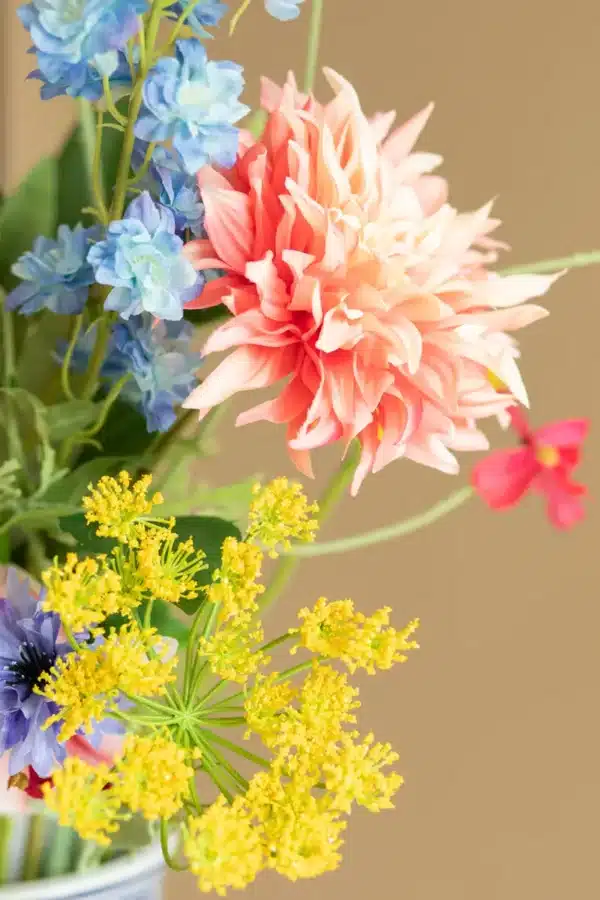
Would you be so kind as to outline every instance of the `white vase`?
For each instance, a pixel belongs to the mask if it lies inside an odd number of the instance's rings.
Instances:
[[[129,855],[105,864],[88,872],[48,878],[36,881],[8,884],[0,888],[0,900],[160,900],[163,896],[163,883],[165,871],[164,860],[160,846],[154,845]]]

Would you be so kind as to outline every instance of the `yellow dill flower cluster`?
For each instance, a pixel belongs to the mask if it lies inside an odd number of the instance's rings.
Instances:
[[[317,602],[312,610],[305,608],[298,613],[302,623],[298,631],[301,646],[317,654],[342,661],[352,673],[361,668],[373,675],[377,669],[389,669],[394,663],[406,661],[406,651],[417,648],[419,644],[409,639],[419,625],[419,620],[412,620],[403,630],[396,630],[388,624],[391,608],[387,607],[378,610],[370,617],[355,611],[352,600],[328,601],[322,597]]]
[[[118,630],[113,630],[96,646],[80,646],[79,651],[58,659],[54,668],[40,676],[40,684],[35,690],[47,699],[59,705],[59,711],[45,722],[45,728],[56,722],[61,721],[60,741],[68,740],[81,729],[90,730],[93,720],[98,720],[113,710],[121,693],[143,697],[159,696],[164,693],[168,683],[174,680],[175,658],[166,660],[161,639],[155,629],[142,629],[129,622]]]
[[[139,519],[151,515],[154,506],[163,503],[163,496],[158,491],[151,497],[147,496],[152,479],[152,475],[145,475],[132,484],[131,476],[126,472],[122,471],[117,478],[106,476],[102,477],[95,487],[89,485],[90,494],[82,500],[88,524],[98,524],[96,532],[100,537],[112,537],[124,543],[136,544],[136,524]]]
[[[173,522],[166,528],[146,528],[137,530],[138,543],[133,562],[129,567],[132,571],[133,580],[137,583],[139,589],[154,598],[171,603],[177,603],[184,599],[192,599],[198,597],[198,586],[195,578],[196,574],[207,567],[203,551],[197,551],[191,539],[176,544],[177,536],[172,530]]]
[[[48,590],[42,604],[44,610],[59,614],[63,625],[72,632],[81,632],[96,626],[109,615],[117,613],[128,613],[139,603],[138,599],[124,590],[120,575],[106,565],[106,556],[101,556],[79,560],[76,554],[70,552],[61,566],[56,559],[52,566],[42,574],[43,581]]]
[[[184,834],[184,852],[190,864],[190,869],[198,878],[198,885],[201,891],[207,893],[214,891],[221,896],[225,896],[227,888],[243,889],[252,882],[264,866],[264,854],[261,836],[255,827],[249,806],[244,797],[236,797],[230,805],[222,795],[200,816],[193,816],[188,819]]]
[[[344,734],[337,745],[331,747],[322,768],[326,789],[334,794],[333,807],[349,814],[353,801],[373,812],[393,807],[391,799],[403,783],[402,777],[394,772],[387,774],[382,773],[381,769],[396,762],[399,757],[389,744],[374,743],[374,735],[369,733],[362,742],[356,744],[351,734]]]
[[[225,621],[247,613],[254,613],[257,608],[257,598],[264,590],[264,586],[256,582],[261,574],[263,553],[257,546],[230,536],[223,541],[220,567],[213,572],[212,583],[207,589],[207,595],[210,602],[219,606],[219,619]]]
[[[260,542],[269,549],[269,555],[274,558],[278,555],[277,549],[290,550],[292,540],[304,542],[313,541],[318,527],[318,520],[312,517],[318,515],[318,504],[309,504],[300,484],[296,482],[291,482],[285,477],[279,477],[263,487],[259,483],[254,486],[254,498],[249,510],[249,538]]]
[[[122,757],[116,763],[114,772],[115,788],[121,802],[133,812],[140,812],[147,820],[168,819],[178,812],[189,793],[189,784],[195,770],[186,762],[186,751],[165,735],[158,734],[151,736],[129,735],[125,740]]]
[[[67,757],[63,766],[53,773],[52,783],[45,783],[42,788],[46,805],[57,814],[59,825],[74,828],[84,840],[94,841],[103,846],[108,846],[111,841],[110,835],[116,832],[123,817],[120,813],[121,800],[107,787],[110,783],[112,775],[110,768],[104,764],[93,766],[76,757]]]
[[[263,640],[264,634],[262,626],[247,616],[241,616],[234,620],[230,620],[220,626],[212,637],[200,639],[199,651],[208,661],[212,672],[222,679],[244,684],[250,675],[255,674],[261,666],[268,664],[270,659],[259,647]]]
[[[149,821],[172,818],[182,807],[189,794],[190,779],[194,776],[194,768],[185,760],[190,754],[166,735],[158,733],[150,736],[129,735],[125,741],[122,755],[110,769],[106,764],[92,765],[76,757],[68,757],[63,767],[53,773],[52,783],[44,784],[43,791],[46,803],[58,816],[60,825],[73,827],[83,838],[107,846],[110,842],[110,835],[118,831],[120,822],[130,819],[133,813],[139,812]]]

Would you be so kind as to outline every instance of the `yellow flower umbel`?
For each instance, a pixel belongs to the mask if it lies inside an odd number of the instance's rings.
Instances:
[[[165,692],[166,685],[174,679],[175,658],[167,660],[160,653],[161,639],[155,629],[139,629],[136,625],[127,624],[117,631],[113,630],[99,646],[93,647],[82,646],[78,652],[59,659],[53,669],[40,677],[43,686],[35,690],[59,706],[59,711],[45,722],[45,728],[57,721],[62,722],[60,739],[64,741],[75,735],[80,729],[91,730],[93,720],[99,720],[116,708],[116,703],[121,693],[146,697],[159,696]]]
[[[47,806],[56,813],[60,826],[74,828],[83,839],[93,841],[103,846],[111,845],[110,835],[119,830],[119,823],[124,817],[120,815],[121,801],[108,786],[112,777],[110,768],[103,764],[92,766],[76,757],[67,757],[62,768],[55,770],[52,783],[44,783],[42,789]]]
[[[65,627],[75,633],[87,630],[101,622],[109,615],[118,613],[127,614],[138,604],[138,600],[128,592],[124,592],[119,574],[107,566],[105,557],[87,558],[80,561],[75,553],[68,553],[64,564],[60,565],[56,559],[52,567],[44,572],[42,577],[48,591],[42,605],[45,611],[57,613]]]
[[[184,834],[184,852],[189,862],[191,871],[198,877],[198,885],[201,891],[207,893],[214,891],[224,897],[228,888],[242,889],[252,882],[265,865],[263,841],[253,821],[251,812],[244,797],[236,797],[230,805],[222,795],[200,816],[189,817]]]
[[[374,743],[374,738],[371,733],[360,743],[355,743],[353,735],[344,734],[339,745],[331,745],[323,767],[325,787],[334,794],[333,805],[338,810],[349,813],[353,802],[375,812],[393,807],[391,799],[403,783],[403,778],[394,772],[385,775],[380,769],[397,761],[399,755],[392,750],[389,744]]]
[[[185,761],[189,754],[163,733],[150,736],[130,735],[126,738],[123,749],[123,755],[115,765],[115,790],[123,804],[133,812],[139,812],[148,820],[169,819],[179,811],[189,793],[190,780],[194,774],[194,769]]]
[[[204,551],[197,551],[191,539],[176,544],[177,536],[170,528],[148,528],[138,530],[138,545],[133,558],[135,579],[139,590],[153,598],[171,603],[177,603],[184,599],[195,599],[198,595],[198,587],[195,577],[200,571],[207,568]]]
[[[261,575],[263,553],[258,547],[248,542],[240,541],[233,537],[227,537],[223,543],[220,567],[214,571],[211,584],[206,591],[210,602],[219,606],[219,618],[223,621],[248,613],[254,612],[257,608],[257,598],[264,590],[264,586],[256,581]]]
[[[290,550],[292,539],[301,542],[313,541],[318,525],[316,517],[319,511],[317,504],[309,504],[300,484],[288,481],[286,477],[279,477],[263,487],[259,483],[254,486],[254,499],[249,510],[249,538],[260,542],[269,549],[269,555],[276,558],[278,548]]]
[[[377,669],[389,669],[395,662],[403,662],[407,659],[406,652],[419,647],[416,642],[409,639],[419,625],[418,620],[413,620],[403,629],[399,631],[388,625],[391,608],[387,607],[377,610],[370,618],[355,610],[351,600],[329,601],[322,597],[317,602],[312,610],[305,608],[298,613],[303,625],[298,630],[301,646],[315,653],[344,662],[351,672],[363,667],[369,674],[374,674]]]
[[[211,638],[202,638],[198,650],[208,661],[212,672],[222,679],[244,684],[250,675],[255,674],[261,666],[268,664],[269,658],[259,647],[265,637],[262,626],[247,615],[238,615],[236,619],[231,619],[220,626]]]
[[[89,486],[90,494],[82,500],[88,524],[98,523],[96,533],[102,537],[112,537],[123,543],[137,544],[136,523],[142,518],[150,516],[154,506],[163,503],[163,497],[158,491],[151,497],[146,496],[152,480],[152,475],[143,476],[132,485],[131,475],[123,471],[115,478],[106,475],[100,479],[95,488]]]

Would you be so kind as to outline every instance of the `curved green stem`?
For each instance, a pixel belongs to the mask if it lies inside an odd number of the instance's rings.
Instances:
[[[171,855],[169,847],[168,834],[168,824],[166,820],[161,819],[160,824],[160,840],[163,856],[168,867],[175,871],[185,871],[190,868],[188,864],[177,863]]]
[[[105,74],[102,79],[104,94],[104,98],[108,112],[112,115],[116,122],[125,127],[127,124],[127,118],[118,111],[115,104],[110,84],[110,78]]]
[[[104,313],[97,321],[96,325],[97,329],[96,337],[93,351],[91,357],[82,393],[83,399],[92,399],[99,385],[100,374],[106,355],[111,334],[112,315],[108,313]]]
[[[565,269],[570,269],[586,267],[591,265],[600,264],[600,250],[580,252],[568,256],[551,259],[543,260],[531,263],[513,266],[499,270],[499,274],[503,275],[526,274],[538,274],[555,272]]]
[[[351,482],[360,456],[360,444],[355,440],[349,448],[341,466],[337,469],[318,502],[319,510],[317,518],[321,524],[328,516]],[[270,607],[283,591],[293,574],[298,563],[297,554],[288,553],[281,558],[270,583],[259,602],[260,611],[263,612]]]
[[[268,768],[270,764],[269,760],[244,749],[244,748],[212,732],[207,732],[204,736],[206,740],[216,743],[228,749],[232,752],[262,767]]]
[[[305,75],[304,80],[304,89],[305,93],[311,93],[313,89],[317,68],[320,39],[321,34],[324,0],[312,0],[311,9],[310,27],[306,61]]]
[[[83,314],[79,314],[74,319],[72,331],[68,346],[63,359],[61,369],[61,384],[64,395],[69,400],[75,399],[70,382],[70,369],[73,353],[80,334],[83,322]]]
[[[304,545],[294,545],[288,553],[296,557],[309,557],[341,553],[359,549],[411,534],[435,522],[464,504],[474,494],[474,489],[469,486],[465,486],[447,497],[427,510],[408,519],[364,533],[327,542]]]

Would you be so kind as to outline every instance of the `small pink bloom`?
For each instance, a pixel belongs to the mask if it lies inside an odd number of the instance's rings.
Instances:
[[[298,91],[292,75],[282,89],[264,80],[261,104],[269,116],[260,140],[243,135],[236,165],[227,172],[205,167],[197,174],[205,209],[206,238],[188,243],[186,253],[197,269],[222,271],[189,306],[202,309],[224,303],[233,317],[210,335],[205,353],[232,351],[183,404],[203,414],[237,392],[265,388],[286,379],[279,395],[239,415],[238,425],[264,420],[286,425],[288,449],[299,470],[311,476],[310,451],[339,440],[346,446],[357,437],[363,450],[351,490],[356,493],[364,477],[402,456],[453,474],[459,470],[453,450],[484,450],[488,443],[476,423],[528,398],[516,362],[519,355],[515,340],[507,334],[546,316],[545,309],[524,302],[545,293],[557,276],[525,275],[500,276],[487,269],[504,245],[489,236],[499,223],[490,217],[491,203],[472,213],[460,214],[447,202],[447,181],[432,173],[442,158],[412,149],[431,114],[431,105],[390,134],[394,113],[366,119],[354,88],[334,71],[324,70],[336,97],[325,106]],[[488,382],[489,369],[509,387],[502,396]]]
[[[548,517],[555,528],[566,529],[577,523],[584,516],[584,508],[580,499],[586,492],[586,487],[571,480],[572,472],[579,463],[582,444],[586,437],[589,427],[589,419],[564,420],[546,425],[534,431],[530,427],[522,411],[515,406],[508,410],[512,426],[521,440],[521,447],[517,449],[501,450],[494,452],[475,466],[472,475],[473,487],[492,509],[506,509],[516,504],[530,489],[546,497]]]

